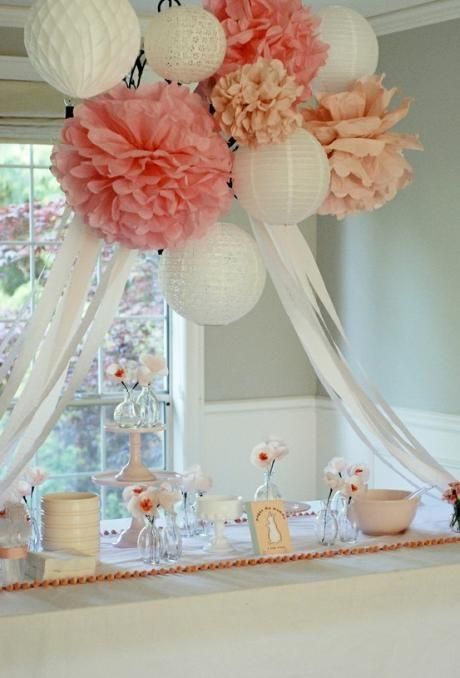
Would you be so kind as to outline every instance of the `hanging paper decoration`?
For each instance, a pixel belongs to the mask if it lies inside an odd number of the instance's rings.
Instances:
[[[261,297],[266,281],[266,271],[255,241],[237,225],[226,223],[217,223],[203,238],[191,240],[181,247],[164,252],[161,258],[159,276],[162,293],[169,304],[178,314],[200,325],[226,325],[239,319],[251,311]]]
[[[98,234],[108,242],[119,242],[130,248],[161,249],[181,244],[189,238],[203,235],[221,213],[228,209],[232,196],[229,185],[232,156],[201,99],[187,88],[174,84],[159,83],[129,91],[123,84],[99,97],[75,107],[75,118],[66,121],[61,136],[61,141],[52,155],[53,170],[70,204]]]
[[[218,20],[209,12],[197,7],[177,7],[162,11],[152,19],[145,35],[145,49],[147,60],[152,70],[168,80],[189,83],[200,81],[211,76],[216,72],[223,62],[227,46],[224,30]]]
[[[302,87],[296,84],[295,78],[289,75],[280,60],[265,60],[261,58],[253,64],[248,64],[219,79],[211,94],[211,101],[215,110],[215,117],[222,131],[240,144],[255,146],[262,144],[277,143],[284,141],[291,132],[302,124],[302,117],[295,107],[296,102],[302,91]]]
[[[139,51],[141,36],[138,18],[128,0],[112,0],[105,2],[94,0],[36,0],[28,14],[24,37],[26,49],[33,66],[43,79],[65,95],[80,98],[89,98],[108,90],[120,82],[132,67]]]
[[[314,92],[339,92],[348,88],[354,80],[374,74],[378,66],[379,49],[377,37],[372,27],[366,19],[354,10],[341,6],[331,6],[319,10],[318,15],[321,20],[319,35],[330,46],[327,61],[321,68],[313,84]]]
[[[387,89],[383,86],[383,76],[371,76],[355,82],[348,91],[335,94],[318,94],[319,107],[303,109],[305,127],[320,141],[328,155],[331,168],[331,186],[329,195],[318,211],[322,215],[334,215],[340,219],[350,214],[377,209],[394,198],[398,191],[404,188],[412,181],[414,171],[403,155],[403,149],[423,150],[417,135],[388,132],[392,127],[407,115],[412,100],[406,98],[394,112],[389,112],[389,106],[397,88]]]
[[[329,189],[330,173],[328,159],[321,145],[313,135],[302,129],[296,129],[283,143],[261,146],[254,149],[247,147],[240,148],[235,154],[233,174],[233,186],[240,203],[250,215],[271,224],[295,224],[314,214],[324,201]]]
[[[240,3],[233,0],[205,0],[204,7],[213,13],[222,24],[227,38],[228,47],[223,64],[217,73],[217,77],[230,73],[240,66],[253,63],[260,57],[267,59],[279,59],[285,66],[289,75],[294,76],[298,85],[303,86],[299,99],[306,102],[311,94],[310,84],[321,66],[326,62],[328,47],[318,38],[319,18],[312,15],[308,7],[304,7],[301,0],[246,0]]]

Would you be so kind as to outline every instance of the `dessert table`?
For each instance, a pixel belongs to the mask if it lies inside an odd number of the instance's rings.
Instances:
[[[155,576],[143,576],[124,580],[0,593],[0,647],[1,675],[10,678],[91,677],[104,674],[115,678],[135,673],[190,678],[280,678],[319,678],[339,675],[359,678],[399,676],[424,678],[443,672],[457,674],[456,642],[460,607],[460,542],[422,547],[429,519],[434,524],[432,512],[421,507],[413,530],[394,539],[394,550],[382,550],[382,537],[366,541],[368,552],[331,557],[326,548],[324,557]],[[295,518],[293,532],[311,533],[313,517]],[[447,524],[449,513],[447,506],[441,506],[436,518]],[[400,541],[415,543],[415,548],[401,548]],[[247,530],[245,524],[231,530]]]

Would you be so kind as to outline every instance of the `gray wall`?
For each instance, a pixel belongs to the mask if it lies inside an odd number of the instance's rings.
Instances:
[[[316,394],[316,378],[289,320],[284,311],[271,281],[267,279],[267,284],[262,298],[257,306],[244,318],[224,328],[208,327],[205,332],[205,397],[207,401],[310,395]],[[247,217],[241,208],[235,203],[231,213],[222,219],[242,225],[249,233],[250,229]],[[313,221],[302,229],[314,247],[315,225]]]
[[[416,171],[415,182],[379,211],[341,222],[323,217],[318,222],[318,249],[320,266],[339,309],[358,358],[393,405],[458,414],[460,410],[460,121],[460,20],[456,20],[380,38],[381,52],[379,71],[387,74],[386,85],[400,87],[403,95],[415,97],[411,113],[398,129],[420,133],[426,151],[407,153]]]

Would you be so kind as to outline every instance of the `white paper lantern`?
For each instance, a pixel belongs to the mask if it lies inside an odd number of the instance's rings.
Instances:
[[[29,12],[25,28],[25,44],[31,63],[44,80],[64,94],[75,98],[89,98],[111,89],[125,77],[133,66],[139,51],[141,38],[139,21],[128,0],[36,0]]]
[[[217,18],[209,12],[203,9],[195,7],[177,7],[164,10],[152,19],[145,36],[144,45],[147,60],[153,70],[166,79],[179,82],[188,83],[196,82],[206,79],[215,73],[223,63],[227,46],[224,30]]]
[[[373,29],[367,20],[354,10],[341,6],[330,6],[318,11],[318,15],[321,19],[319,33],[321,40],[330,45],[327,62],[320,70],[313,84],[314,91],[319,91],[333,93],[346,90],[353,81],[362,77],[374,74],[378,66],[379,49],[377,37]]]
[[[161,258],[159,273],[160,287],[166,300],[178,314],[200,325],[226,325],[239,319],[252,310],[261,297],[266,281],[266,271],[255,240],[239,227],[229,223],[216,223],[204,238],[190,240],[183,246],[177,249],[165,250]]]
[[[321,144],[307,131],[299,128],[282,143],[260,146],[256,148],[242,147],[235,153],[233,172],[233,187],[236,195],[242,206],[251,216],[269,224],[293,224],[298,223],[316,212],[325,200],[329,189],[330,169],[328,158]]]

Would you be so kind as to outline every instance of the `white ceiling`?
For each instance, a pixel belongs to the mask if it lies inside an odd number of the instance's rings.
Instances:
[[[418,5],[427,4],[427,0],[348,0],[344,1],[338,0],[308,0],[303,3],[316,8],[333,4],[345,5],[355,9],[366,16],[374,16]],[[147,14],[156,12],[157,3],[156,0],[131,0],[134,7],[141,13]],[[0,0],[0,5],[28,6],[32,4],[31,0]],[[201,0],[184,0],[182,4],[201,4]]]

